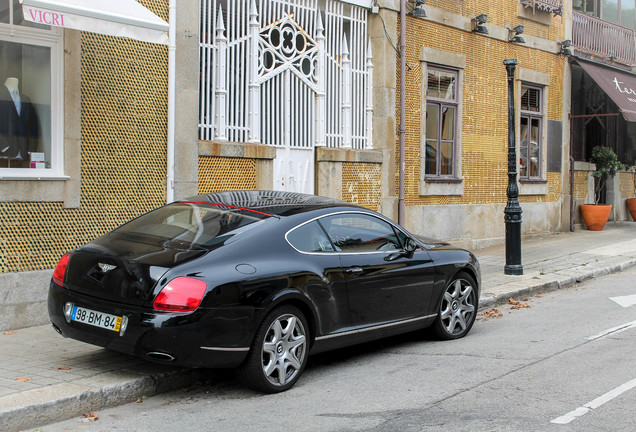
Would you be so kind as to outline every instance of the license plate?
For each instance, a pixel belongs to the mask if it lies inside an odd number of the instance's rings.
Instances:
[[[78,306],[74,306],[70,320],[75,321],[112,331],[119,332],[122,324],[122,317],[101,312],[96,311]]]

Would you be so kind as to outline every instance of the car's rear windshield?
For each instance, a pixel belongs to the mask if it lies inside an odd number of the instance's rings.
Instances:
[[[261,223],[271,215],[249,210],[218,206],[205,203],[180,202],[167,205],[145,214],[125,224],[113,231],[114,235],[133,236],[137,241],[146,238],[150,241],[170,241],[174,247],[192,247],[215,248],[221,245],[234,236],[250,230]]]

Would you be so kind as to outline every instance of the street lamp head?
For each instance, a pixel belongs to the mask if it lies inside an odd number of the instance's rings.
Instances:
[[[473,29],[472,31],[479,34],[489,34],[488,30],[484,24],[487,22],[488,18],[487,14],[481,14],[472,19],[473,25]]]
[[[571,50],[568,48],[571,46],[572,42],[571,40],[565,40],[559,43],[560,47],[559,55],[569,56],[573,55]]]
[[[525,40],[520,36],[524,31],[524,26],[522,25],[518,25],[511,29],[509,27],[509,42],[516,43],[525,43]]]
[[[415,5],[413,9],[412,14],[414,17],[424,18],[428,17],[427,16],[426,12],[422,6],[424,5],[426,0],[415,0]]]

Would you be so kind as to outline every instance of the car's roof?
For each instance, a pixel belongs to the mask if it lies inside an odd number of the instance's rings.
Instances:
[[[238,190],[234,191],[218,192],[194,196],[187,199],[187,201],[210,203],[222,206],[230,206],[253,210],[278,216],[284,216],[301,213],[323,208],[346,207],[362,209],[363,207],[343,201],[327,197],[293,192],[289,192],[265,190]]]

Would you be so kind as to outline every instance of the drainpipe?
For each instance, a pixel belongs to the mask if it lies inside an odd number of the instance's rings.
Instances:
[[[571,156],[569,156],[570,170],[570,224],[569,228],[571,233],[575,231],[575,210],[574,187],[574,158]]]
[[[166,203],[174,202],[174,170],[175,142],[175,105],[176,61],[176,0],[169,0],[169,34],[168,57],[168,104],[167,155],[166,192]]]
[[[405,193],[405,134],[406,130],[405,121],[405,106],[406,102],[405,93],[405,82],[406,60],[405,54],[406,42],[406,0],[400,0],[400,48],[399,52],[400,58],[400,118],[399,141],[399,186],[398,209],[398,223],[404,226],[405,209],[404,205]]]

